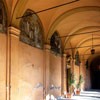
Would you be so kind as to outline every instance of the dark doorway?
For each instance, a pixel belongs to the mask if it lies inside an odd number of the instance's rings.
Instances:
[[[91,76],[91,88],[94,89],[100,89],[100,56],[99,56],[94,59],[93,60],[90,66]]]
[[[67,85],[67,92],[69,92],[69,84],[68,84],[70,79],[71,69],[70,67],[68,70],[67,68],[67,75],[66,73],[67,77],[67,83],[66,81]]]

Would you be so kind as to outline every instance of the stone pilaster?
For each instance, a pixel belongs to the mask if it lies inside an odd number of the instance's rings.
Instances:
[[[75,64],[75,59],[71,59],[71,71],[74,75],[74,72],[75,68],[74,70]]]
[[[63,87],[61,88],[63,88],[62,92],[64,93],[65,90],[66,92],[67,83],[66,82],[67,78],[66,75],[67,77],[66,73],[67,75],[66,70],[66,54],[63,54],[63,63],[62,61],[63,65],[62,68],[63,66],[63,72],[62,70],[63,73],[62,74],[63,78],[62,76],[63,80]]]
[[[44,50],[44,67],[43,71],[45,72],[43,72],[44,76],[43,74],[44,79],[43,77],[44,81],[44,85],[45,91],[45,95],[48,94],[49,89],[50,85],[50,50],[51,46],[47,44],[46,43]]]
[[[13,27],[8,27],[7,34],[7,48],[6,52],[7,56],[6,63],[6,100],[11,100],[11,36],[14,35],[12,36],[17,36],[19,38],[20,31],[17,29]]]

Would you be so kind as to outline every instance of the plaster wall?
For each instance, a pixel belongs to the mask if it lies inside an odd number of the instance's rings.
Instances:
[[[89,75],[86,73],[87,72],[86,67],[83,61],[83,63],[81,63],[81,65],[80,65],[80,74],[83,76],[83,80],[85,81],[82,84],[81,86],[84,91],[88,86],[86,84],[88,84],[88,83],[86,83],[88,81],[87,77],[89,77]],[[89,79],[90,80],[90,79]],[[90,84],[89,85],[90,85]]]
[[[56,54],[51,53],[50,56],[50,85],[55,85],[53,86],[61,87],[61,57],[59,56],[54,55]],[[54,96],[58,96],[61,95],[61,88],[60,90],[56,89],[54,90],[50,90],[50,91]]]
[[[6,34],[0,33],[0,100],[5,100],[6,98]]]
[[[75,81],[75,85],[78,81],[79,79],[79,66],[75,65],[74,68]]]
[[[38,88],[33,88],[39,83],[43,84],[43,67],[44,63],[43,58],[43,50],[38,49],[30,46],[20,41],[19,42],[19,38],[12,35],[11,38],[11,74],[10,72],[11,76],[11,87],[12,85],[11,92],[11,100],[42,100],[43,98],[43,89],[42,87]]]
[[[39,83],[40,83],[44,85],[44,80],[46,81],[48,80],[48,82],[46,82],[47,87],[48,87],[48,92],[54,95],[54,96],[58,96],[61,95],[61,90],[50,90],[49,88],[52,84],[53,85],[57,87],[61,87],[62,85],[62,75],[65,73],[62,73],[62,60],[60,56],[56,56],[56,55],[50,52],[45,52],[47,53],[45,57],[44,54],[44,50],[38,49],[28,45],[20,41],[19,42],[19,37],[12,34],[10,39],[11,39],[9,47],[10,47],[9,54],[10,54],[9,57],[10,71],[9,76],[10,74],[10,86],[11,84],[10,92],[11,100],[43,100],[43,87],[37,88],[33,88]],[[7,50],[7,46],[6,41],[7,41],[6,34],[2,34],[1,32],[0,37],[0,100],[6,100],[7,87],[6,85],[7,79],[6,74],[7,76],[7,55],[8,51],[5,50]],[[91,85],[90,82],[89,70],[86,70],[86,68],[84,63],[83,61],[80,67],[80,74],[82,74],[85,80],[83,85],[83,89],[89,89]],[[74,73],[77,80],[79,76],[79,67],[74,65]],[[46,74],[44,74],[45,72],[46,70]],[[46,79],[43,78],[47,77],[46,78]],[[45,77],[43,76],[46,75]],[[46,67],[45,65],[46,63]],[[48,69],[47,67],[48,65]]]

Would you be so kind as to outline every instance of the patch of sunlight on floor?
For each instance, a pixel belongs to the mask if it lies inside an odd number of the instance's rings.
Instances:
[[[76,95],[71,98],[72,99],[67,98],[57,99],[58,100],[100,100],[100,91],[82,91],[80,95],[78,96]]]

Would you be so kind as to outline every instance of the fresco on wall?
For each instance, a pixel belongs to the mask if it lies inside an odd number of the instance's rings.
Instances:
[[[24,17],[23,17],[20,23],[20,28],[21,32],[20,35],[20,39],[21,41],[30,45],[34,47],[41,48],[42,50],[43,46],[43,32],[41,23],[37,15],[32,13],[34,13],[34,12],[30,10],[27,10],[24,15],[24,16],[28,15],[30,16]]]
[[[2,1],[0,1],[0,32],[6,32],[6,28],[7,24],[6,25],[7,22],[6,17],[6,13],[4,5]]]
[[[80,66],[80,60],[79,53],[80,52],[76,51],[75,58],[75,64],[79,66]]]
[[[54,33],[51,38],[50,40],[51,50],[56,53],[61,54],[61,41],[57,32],[54,32]]]

